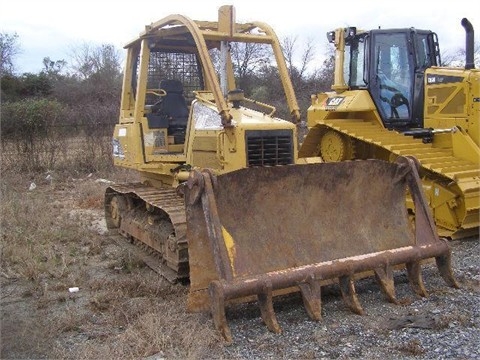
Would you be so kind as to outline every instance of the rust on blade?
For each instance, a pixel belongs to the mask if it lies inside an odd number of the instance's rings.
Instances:
[[[448,243],[438,236],[421,187],[414,159],[400,158],[396,164],[377,160],[246,169],[215,177],[208,171],[193,171],[185,191],[187,210],[187,236],[189,249],[191,285],[187,308],[192,311],[211,311],[216,326],[228,341],[232,340],[225,315],[226,303],[258,299],[262,317],[270,331],[281,332],[273,308],[273,298],[278,292],[293,288],[301,292],[307,313],[312,319],[319,320],[321,316],[321,287],[323,282],[336,279],[348,308],[359,314],[364,313],[354,287],[355,274],[372,270],[389,301],[396,303],[392,267],[406,264],[409,278],[416,293],[425,297],[426,293],[420,270],[420,263],[423,259],[436,258],[441,274],[450,286],[457,286],[451,270]],[[415,203],[415,225],[411,224],[405,203],[407,187]]]

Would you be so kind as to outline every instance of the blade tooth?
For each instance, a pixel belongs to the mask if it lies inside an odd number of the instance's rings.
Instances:
[[[391,303],[398,304],[398,300],[396,299],[394,282],[393,273],[392,269],[390,265],[386,265],[384,268],[380,268],[374,269],[375,277],[378,283],[381,288],[387,299]]]
[[[298,283],[302,296],[305,308],[309,317],[313,320],[317,321],[321,319],[321,286],[319,282],[315,280],[313,275],[310,275],[305,283]]]
[[[232,343],[232,336],[226,319],[225,308],[225,298],[222,286],[218,281],[214,281],[210,283],[208,290],[210,298],[210,302],[211,312],[215,327],[219,331],[228,344]]]
[[[281,333],[281,328],[278,323],[274,312],[273,305],[272,286],[270,281],[266,281],[263,285],[262,290],[257,296],[261,312],[261,316],[264,322],[269,330],[275,333]]]
[[[413,261],[415,262],[410,262],[406,264],[407,272],[408,279],[413,290],[416,294],[422,297],[427,297],[428,295],[424,285],[423,278],[421,272],[421,267],[419,261]]]
[[[346,304],[351,310],[353,312],[360,315],[364,315],[365,313],[359,301],[356,293],[353,278],[349,275],[339,277],[339,284],[343,300],[344,300]]]
[[[451,265],[451,256],[450,252],[445,255],[439,256],[435,258],[437,267],[442,277],[447,284],[448,285],[455,288],[459,288],[460,287],[455,278],[453,272]]]

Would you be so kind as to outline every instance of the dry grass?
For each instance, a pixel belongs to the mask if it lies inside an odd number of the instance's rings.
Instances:
[[[71,265],[79,260],[76,255],[81,247],[87,245],[85,241],[88,237],[86,229],[80,227],[69,218],[67,214],[52,201],[51,189],[33,192],[26,191],[19,186],[19,181],[12,184],[3,184],[2,195],[1,222],[2,233],[1,246],[1,271],[9,276],[25,278],[37,283],[45,279],[59,279],[69,275]]]
[[[182,306],[184,302],[176,300],[160,300],[153,298],[138,297],[140,298],[128,298],[121,301],[112,299],[107,309],[102,311],[103,317],[108,317],[104,332],[98,332],[98,327],[85,321],[80,327],[89,340],[75,346],[75,353],[71,352],[69,348],[61,346],[55,349],[55,356],[63,358],[88,359],[109,358],[136,359],[157,354],[161,354],[167,358],[208,358],[209,353],[214,349],[219,350],[221,342],[210,323],[202,323],[205,319],[201,316],[185,314]]]
[[[51,138],[44,138],[38,137],[28,146],[22,146],[21,141],[10,140],[3,138],[1,140],[1,150],[0,155],[2,172],[16,172],[20,170],[23,172],[32,171],[36,172],[49,170],[73,172],[78,170],[85,171],[113,171],[113,162],[111,156],[111,136],[112,130],[106,137],[103,133],[89,135],[81,134],[75,137],[52,133]]]
[[[99,175],[64,174],[52,173],[53,181],[44,181],[45,174],[36,174],[26,178],[20,174],[11,173],[2,178],[1,225],[1,277],[2,327],[1,358],[36,358],[40,357],[74,359],[136,359],[156,354],[163,357],[188,359],[222,357],[223,342],[215,330],[209,316],[201,314],[186,314],[185,309],[187,290],[186,286],[168,284],[133,255],[117,244],[118,239],[97,233],[91,224],[103,216],[103,196],[106,184],[94,181]],[[131,173],[121,171],[102,178],[118,180],[134,180]],[[74,286],[80,287],[79,293],[69,293],[68,288]],[[27,190],[31,181],[35,181],[37,188],[31,191]]]
[[[419,356],[425,353],[425,349],[422,347],[421,343],[418,339],[414,339],[408,341],[404,343],[402,343],[395,347],[395,349],[407,355]]]

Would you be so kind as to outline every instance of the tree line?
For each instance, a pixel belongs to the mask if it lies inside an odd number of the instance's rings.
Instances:
[[[2,158],[2,167],[38,171],[55,168],[75,161],[78,169],[90,171],[110,165],[110,138],[119,116],[119,108],[122,80],[122,52],[110,44],[93,45],[85,43],[72,49],[68,61],[44,57],[41,72],[17,74],[15,60],[20,52],[20,40],[17,34],[0,33],[1,126]],[[290,77],[304,118],[312,94],[329,90],[333,80],[334,57],[333,46],[327,47],[321,57],[325,59],[321,64],[314,65],[318,50],[312,40],[302,44],[297,37],[286,37],[281,42]],[[231,49],[237,84],[250,97],[277,107],[279,117],[289,118],[276,68],[269,65],[265,47],[253,44],[234,44]],[[67,156],[70,150],[67,140],[73,138],[78,139],[81,134],[83,141],[76,157]],[[464,57],[460,49],[455,55],[447,55],[447,61],[453,63]],[[476,52],[477,60],[480,50],[477,43]]]
[[[2,167],[8,166],[36,171],[58,167],[60,156],[68,146],[66,139],[81,136],[90,140],[88,146],[98,147],[100,143],[108,144],[115,124],[118,120],[122,80],[122,53],[111,44],[92,45],[86,43],[72,49],[69,59],[54,60],[49,57],[44,57],[41,72],[17,74],[15,60],[20,51],[18,34],[0,33],[1,115],[2,155]],[[265,49],[261,46],[233,46],[232,51],[237,83],[246,93],[260,101],[272,104],[279,109],[279,115],[289,118],[283,99],[283,91],[274,68],[265,61]],[[333,75],[333,62],[330,58],[318,69],[308,70],[314,57],[314,47],[311,42],[303,45],[295,38],[287,38],[282,43],[293,84],[302,110],[308,107],[311,93],[329,89]],[[86,157],[77,165],[87,171],[95,171],[95,160],[104,155],[107,163],[111,163],[107,148],[79,152],[89,154],[91,162]],[[11,159],[10,154],[15,154],[15,160]],[[294,58],[300,59],[296,64]],[[101,141],[100,137],[108,138]]]
[[[41,72],[17,74],[15,70],[15,57],[21,51],[17,34],[0,33],[1,114],[2,170],[10,169],[33,171],[43,171],[61,166],[69,167],[74,161],[80,170],[93,171],[102,166],[109,166],[109,142],[98,139],[111,137],[114,124],[118,119],[122,77],[121,68],[121,53],[112,45],[106,44],[97,46],[84,44],[72,50],[70,61],[52,59],[45,56]],[[73,138],[81,139],[83,149],[78,149],[73,158],[68,141]]]

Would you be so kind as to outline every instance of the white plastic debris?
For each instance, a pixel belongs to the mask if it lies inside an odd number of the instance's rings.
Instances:
[[[32,182],[29,187],[30,192],[31,191],[35,189],[36,188],[36,184],[33,182]]]
[[[71,287],[68,289],[70,293],[75,293],[79,291],[79,287]]]
[[[113,184],[113,181],[112,181],[105,179],[98,179],[94,181],[97,183],[112,184]]]

